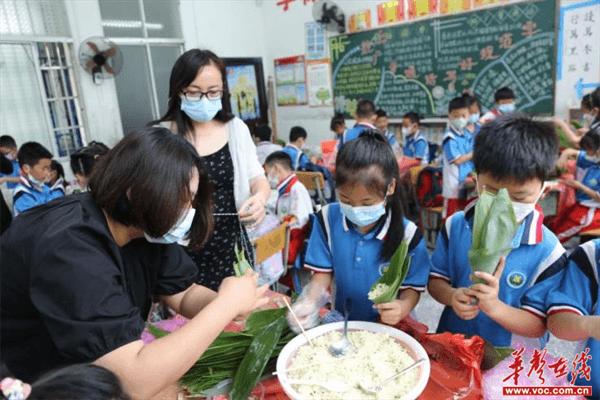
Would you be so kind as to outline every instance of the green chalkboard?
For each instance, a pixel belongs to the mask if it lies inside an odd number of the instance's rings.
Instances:
[[[518,110],[539,114],[552,114],[554,106],[555,26],[556,0],[538,0],[510,4],[452,15],[426,19],[357,33],[330,37],[330,46],[336,111],[342,112],[349,116],[353,115],[358,99],[370,99],[394,117],[400,117],[408,111],[416,111],[428,117],[447,115],[447,105],[450,99],[469,89],[475,93],[486,108],[492,107],[495,90],[506,85],[516,92]]]

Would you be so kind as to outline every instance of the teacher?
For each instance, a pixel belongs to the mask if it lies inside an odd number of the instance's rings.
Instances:
[[[255,274],[224,279],[218,293],[196,284],[196,267],[176,241],[188,240],[190,248],[198,247],[210,234],[212,223],[208,180],[201,160],[192,146],[184,139],[163,128],[147,128],[128,135],[97,163],[90,180],[90,193],[68,196],[31,210],[16,218],[0,239],[0,354],[1,360],[17,378],[30,381],[49,370],[72,364],[92,362],[115,372],[132,398],[149,399],[171,389],[231,320],[267,302],[263,295],[267,287],[257,288]],[[177,312],[189,318],[190,322],[176,332],[146,345],[140,340],[153,298],[157,297]]]
[[[243,248],[249,261],[252,262],[252,247],[249,243],[244,224],[257,224],[265,217],[265,205],[270,195],[270,187],[258,159],[254,143],[245,123],[232,114],[224,61],[209,50],[192,49],[181,55],[176,61],[171,71],[168,108],[166,114],[159,120],[154,122],[166,127],[188,140],[205,162],[210,180],[214,188],[213,201],[214,206],[215,228],[211,236],[200,251],[189,250],[190,255],[198,267],[198,283],[215,290],[224,278],[232,275],[235,261],[235,245]]]

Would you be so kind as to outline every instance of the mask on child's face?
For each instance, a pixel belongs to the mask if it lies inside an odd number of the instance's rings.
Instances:
[[[151,243],[164,244],[168,244],[184,242],[187,235],[191,228],[192,224],[195,214],[196,210],[194,208],[190,208],[170,230],[170,231],[161,237],[156,238],[144,233],[146,240]]]
[[[17,158],[16,155],[16,153],[12,152],[8,152],[10,153],[6,153],[5,156],[8,160],[13,161]]]
[[[517,223],[523,221],[530,213],[534,211],[536,205],[543,193],[546,186],[545,181],[540,192],[534,201],[530,203],[519,202],[511,200]],[[477,178],[475,178],[477,194],[481,196],[481,191],[486,189],[484,185],[480,190]]]
[[[497,107],[499,111],[503,114],[508,114],[514,112],[516,109],[516,107],[514,103],[508,103],[504,104],[501,104]]]
[[[345,217],[349,219],[351,222],[359,227],[364,227],[376,222],[386,213],[385,204],[385,200],[377,205],[354,207],[348,204],[340,202],[341,210]]]
[[[36,179],[35,177],[28,173],[27,177],[30,182],[34,185],[40,187],[42,187],[45,183],[45,181]]]
[[[478,122],[480,118],[480,113],[473,113],[475,114],[471,114],[469,118],[469,122],[470,124],[474,124]]]
[[[467,118],[453,118],[455,119],[450,119],[449,122],[452,127],[459,131],[461,131],[467,126],[468,122]]]
[[[279,178],[274,174],[269,174],[267,177],[271,189],[277,189],[277,188],[279,184]]]

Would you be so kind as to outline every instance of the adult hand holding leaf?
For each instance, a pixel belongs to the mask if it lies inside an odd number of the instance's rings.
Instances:
[[[501,188],[495,196],[485,191],[480,196],[475,207],[475,213],[473,229],[472,245],[468,255],[469,261],[473,272],[481,271],[493,274],[501,258],[506,256],[510,252],[512,241],[519,227],[507,189]],[[485,283],[485,281],[475,278],[473,283]]]

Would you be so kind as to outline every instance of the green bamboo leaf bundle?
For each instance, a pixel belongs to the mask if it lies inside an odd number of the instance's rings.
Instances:
[[[512,241],[519,227],[507,189],[501,188],[495,196],[484,190],[480,196],[475,207],[474,223],[472,237],[472,246],[467,256],[473,272],[481,271],[493,274],[501,257],[505,257],[510,252]],[[473,283],[485,283],[481,279],[473,278]]]
[[[382,276],[376,281],[369,292],[368,297],[375,304],[387,303],[396,299],[400,288],[405,279],[409,269],[411,257],[407,256],[408,252],[408,243],[403,240],[400,245],[391,258],[388,268],[384,271]]]
[[[245,255],[243,249],[241,249],[236,242],[235,249],[236,261],[233,266],[234,268],[235,276],[239,277],[244,275],[248,269],[252,270],[252,268]]]

